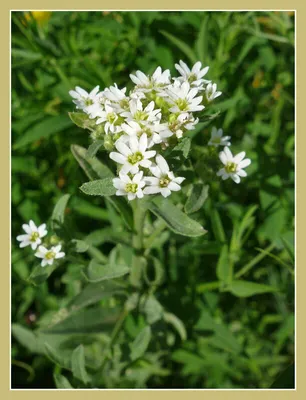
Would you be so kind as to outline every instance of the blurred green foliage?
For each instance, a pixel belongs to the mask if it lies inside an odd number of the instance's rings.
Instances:
[[[12,12],[12,315],[13,329],[12,352],[12,387],[22,388],[89,387],[93,384],[85,369],[95,376],[95,385],[103,387],[196,388],[267,388],[294,360],[294,30],[294,16],[289,12],[53,12],[43,18],[36,14]],[[100,89],[115,82],[120,86],[130,86],[128,74],[138,69],[150,74],[158,66],[171,69],[180,58],[191,64],[198,60],[210,67],[208,77],[216,82],[223,93],[212,111],[221,113],[211,124],[205,123],[190,134],[193,138],[191,156],[199,180],[205,182],[214,169],[207,170],[205,149],[212,125],[223,128],[225,134],[231,135],[234,152],[245,150],[252,163],[248,170],[249,175],[240,185],[216,179],[209,189],[209,197],[200,209],[194,210],[186,203],[185,209],[209,231],[205,236],[191,239],[163,231],[163,226],[157,227],[162,233],[151,244],[164,270],[164,279],[145,313],[152,327],[147,329],[143,315],[129,313],[113,350],[113,364],[107,367],[107,377],[98,374],[105,362],[102,356],[110,329],[117,314],[118,300],[112,295],[117,288],[94,284],[83,294],[84,278],[75,260],[67,260],[40,286],[32,285],[36,264],[30,251],[19,249],[15,238],[24,222],[33,219],[37,224],[48,220],[56,203],[62,194],[71,194],[65,216],[75,237],[81,239],[90,234],[92,256],[104,260],[114,245],[102,239],[115,230],[118,219],[115,209],[101,198],[87,197],[77,189],[84,181],[84,173],[78,166],[70,150],[72,144],[88,147],[90,143],[87,133],[73,125],[68,116],[73,107],[68,91],[78,85],[88,90],[100,83]],[[48,327],[50,322],[64,320],[58,332],[33,333],[33,329]],[[74,317],[87,321],[82,332],[73,332]],[[69,314],[72,300],[76,297],[81,314]],[[120,360],[129,348],[132,360],[124,368]],[[236,279],[230,292],[225,290],[229,279]],[[67,359],[72,360],[72,367],[65,370]],[[167,312],[161,320],[161,305]]]

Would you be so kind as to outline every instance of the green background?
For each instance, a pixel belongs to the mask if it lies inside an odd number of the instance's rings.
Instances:
[[[151,74],[158,65],[176,75],[174,64],[181,59],[191,66],[198,60],[210,67],[208,78],[216,82],[223,93],[211,110],[221,114],[211,122],[201,125],[193,134],[192,159],[197,165],[198,178],[205,182],[214,171],[205,171],[205,148],[213,125],[232,137],[232,149],[234,153],[244,150],[252,161],[247,177],[238,185],[230,181],[222,182],[216,177],[209,190],[209,198],[201,209],[191,216],[202,221],[209,234],[199,239],[189,239],[172,234],[157,253],[166,271],[166,282],[158,290],[159,302],[183,321],[187,330],[187,341],[181,340],[170,328],[164,345],[152,344],[152,361],[160,370],[149,370],[146,363],[142,363],[128,382],[119,383],[112,377],[102,383],[100,387],[203,388],[269,388],[283,369],[292,377],[291,366],[294,360],[294,38],[294,16],[288,12],[54,12],[44,20],[19,12],[12,12],[12,302],[12,322],[30,329],[36,329],[42,316],[58,312],[82,288],[82,278],[68,261],[40,286],[32,286],[27,279],[36,263],[29,249],[19,249],[15,238],[21,231],[21,225],[32,218],[37,224],[48,220],[57,201],[62,194],[71,193],[67,215],[80,238],[95,230],[111,226],[113,214],[101,199],[84,196],[78,189],[86,178],[69,150],[73,143],[86,147],[91,143],[87,133],[73,125],[67,114],[74,109],[68,91],[78,85],[89,91],[99,83],[101,89],[114,83],[131,88],[128,75],[138,69]],[[61,370],[45,356],[30,349],[16,334],[12,337],[12,388],[56,388],[52,374]],[[222,264],[228,248],[235,275],[248,281],[278,287],[276,292],[250,295],[255,288],[242,285],[233,293],[222,291]],[[132,340],[139,321],[131,318],[126,321],[123,344]],[[114,303],[101,301],[100,309],[109,309]],[[107,254],[113,246],[102,245],[101,251]]]

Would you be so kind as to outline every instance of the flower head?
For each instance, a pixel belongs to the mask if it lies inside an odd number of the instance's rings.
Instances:
[[[223,131],[222,129],[218,129],[215,127],[212,128],[211,136],[210,141],[209,139],[208,145],[217,147],[220,146],[229,146],[232,144],[228,141],[232,138],[229,136],[223,136]]]
[[[189,82],[185,82],[181,83],[179,81],[175,81],[173,85],[169,86],[165,92],[169,95],[169,100],[173,106],[169,110],[173,113],[179,113],[194,112],[203,110],[204,106],[199,104],[202,102],[203,97],[201,96],[196,97],[198,93],[198,88],[190,88]]]
[[[155,105],[154,101],[151,101],[144,109],[142,103],[140,99],[132,99],[129,103],[129,110],[121,113],[121,116],[125,118],[127,122],[134,120],[139,123],[146,124],[150,122],[156,122],[160,120],[161,116],[160,109],[154,109]]]
[[[183,177],[175,177],[172,171],[171,172],[167,163],[165,159],[160,155],[156,155],[156,165],[152,166],[150,170],[154,176],[152,177],[144,177],[146,184],[151,185],[144,188],[144,194],[152,194],[161,193],[163,197],[168,197],[171,193],[171,191],[179,191],[181,188],[180,184],[182,183],[185,178]]]
[[[70,90],[69,92],[70,96],[74,98],[73,102],[76,104],[76,108],[81,110],[87,113],[88,111],[88,107],[92,105],[96,102],[98,101],[99,97],[98,93],[99,91],[99,86],[97,86],[89,93],[80,87],[76,86],[74,90]]]
[[[63,258],[65,256],[65,252],[61,252],[61,245],[56,245],[58,246],[53,246],[49,249],[43,246],[39,246],[38,250],[35,254],[35,256],[42,259],[41,264],[42,268],[43,267],[47,265],[52,265],[55,259]]]
[[[138,123],[134,121],[130,121],[126,124],[122,124],[122,130],[128,135],[121,136],[120,140],[126,142],[129,140],[129,136],[136,136],[139,138],[144,132],[147,136],[148,142],[148,148],[150,148],[156,144],[158,144],[164,141],[169,137],[174,134],[168,128],[166,124],[160,124],[156,122],[144,125]]]
[[[185,81],[189,82],[191,86],[200,87],[201,87],[204,82],[206,84],[210,82],[210,81],[201,78],[206,75],[207,71],[208,73],[209,68],[208,66],[202,69],[202,65],[200,61],[196,62],[190,71],[190,68],[181,60],[180,59],[179,64],[175,64],[175,67],[177,70],[181,75],[182,76],[176,79],[180,80],[181,82]]]
[[[97,119],[96,124],[105,124],[104,127],[105,133],[108,134],[109,132],[114,134],[122,131],[121,125],[121,121],[120,117],[116,112],[116,111],[112,105],[105,103],[105,110],[101,110],[98,115],[99,118]]]
[[[241,152],[235,156],[233,156],[229,148],[225,146],[224,151],[220,152],[219,157],[224,166],[224,167],[217,172],[217,175],[222,177],[223,180],[230,178],[236,183],[240,183],[241,177],[247,176],[247,173],[243,169],[251,164],[251,159],[244,159],[246,152]]]
[[[214,100],[215,98],[219,97],[222,93],[221,91],[217,91],[217,84],[215,83],[209,83],[206,88],[205,91],[206,98],[208,102],[210,102]]]
[[[126,174],[130,172],[130,173],[134,174],[138,172],[140,167],[149,168],[152,163],[149,159],[155,156],[156,151],[146,151],[148,144],[147,136],[144,132],[138,140],[137,136],[131,136],[129,139],[128,145],[123,142],[124,141],[119,140],[114,144],[118,152],[110,152],[110,158],[116,162],[122,165],[121,172]]]
[[[119,174],[119,178],[113,178],[113,185],[117,190],[116,195],[121,196],[127,196],[129,201],[134,200],[137,196],[137,198],[141,198],[144,196],[142,188],[145,186],[145,181],[141,178],[143,178],[143,171],[139,172],[132,177],[120,171]]]
[[[29,224],[23,224],[22,227],[26,234],[21,235],[17,236],[17,240],[21,242],[19,246],[21,248],[25,247],[30,245],[33,250],[37,250],[35,249],[42,243],[41,238],[42,238],[47,234],[46,225],[47,224],[43,224],[38,227],[36,226],[32,220],[31,221],[30,219]]]

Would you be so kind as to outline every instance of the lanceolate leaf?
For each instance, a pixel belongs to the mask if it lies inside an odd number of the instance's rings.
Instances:
[[[87,158],[91,158],[95,156],[98,151],[103,144],[103,141],[101,140],[97,140],[93,142],[89,147],[86,154]]]
[[[200,210],[208,196],[209,185],[198,184],[194,184],[192,187],[191,192],[187,200],[184,208],[186,213],[189,214],[193,213],[199,210]]]
[[[92,120],[90,120],[88,115],[84,113],[74,112],[69,112],[68,114],[72,122],[76,124],[79,128],[80,127],[84,129],[88,129],[95,126],[95,122]]]
[[[137,336],[133,343],[132,343],[130,347],[131,349],[131,358],[133,361],[140,357],[144,354],[148,347],[151,339],[151,330],[150,326],[146,326]]]
[[[171,230],[178,234],[185,236],[194,237],[203,235],[207,232],[199,223],[192,219],[188,217],[185,213],[180,210],[167,199],[163,198],[159,196],[150,203],[148,207],[154,214],[163,219]]]
[[[166,311],[163,315],[164,320],[168,323],[170,324],[176,329],[180,336],[183,341],[187,339],[187,333],[184,325],[182,321],[175,315],[171,313],[167,312]]]
[[[80,190],[84,193],[88,195],[101,196],[111,196],[115,194],[116,190],[112,182],[112,178],[107,178],[103,179],[97,180],[90,182],[84,183],[80,188]]]
[[[90,381],[90,379],[85,368],[85,360],[84,349],[83,345],[79,345],[73,352],[72,354],[71,361],[71,367],[73,375],[80,380],[86,384]]]
[[[278,291],[278,288],[262,284],[241,280],[236,280],[234,281],[233,281],[230,287],[230,292],[236,296],[239,297],[249,297],[254,295],[259,294]]]
[[[59,199],[54,208],[51,219],[52,220],[53,228],[57,228],[63,224],[65,215],[65,210],[67,206],[70,196],[69,194],[65,194]]]
[[[111,264],[104,265],[100,264],[93,260],[92,260],[89,265],[87,274],[89,282],[99,282],[105,280],[117,278],[127,274],[129,271],[129,267],[125,265],[121,265]]]
[[[55,384],[57,389],[73,389],[73,388],[70,383],[66,377],[60,374],[54,373],[53,377],[54,377]]]

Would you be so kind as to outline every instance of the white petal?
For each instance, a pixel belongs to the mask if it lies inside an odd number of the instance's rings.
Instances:
[[[109,155],[110,158],[116,162],[120,164],[125,164],[127,160],[126,161],[126,156],[125,158],[122,154],[115,152],[111,152]]]
[[[169,167],[165,159],[159,153],[156,157],[156,162],[160,169],[163,174],[167,174],[169,171]]]
[[[151,158],[155,156],[156,152],[155,150],[150,150],[152,151],[147,151],[143,154],[145,159],[147,159]]]
[[[238,184],[239,183],[241,179],[240,178],[237,174],[232,174],[231,177],[234,182]]]
[[[22,234],[24,235],[20,235],[15,238],[19,241],[23,241],[28,240],[29,236],[28,234]]]
[[[236,164],[238,164],[242,161],[246,154],[244,151],[242,152],[241,152],[234,157],[233,160]]]
[[[24,231],[28,234],[31,234],[32,232],[30,226],[27,224],[23,224],[22,227]]]
[[[177,191],[181,190],[181,186],[174,182],[170,182],[168,185],[168,188],[172,191]]]
[[[132,154],[132,153],[128,146],[122,142],[121,141],[117,141],[115,147],[116,145],[117,150],[126,157],[127,157]]]
[[[144,153],[147,147],[147,136],[146,134],[142,134],[139,140],[139,143],[138,148],[141,153]]]
[[[159,184],[159,179],[155,177],[144,177],[145,182],[150,185],[158,186]]]
[[[131,136],[129,140],[129,145],[132,152],[133,153],[137,152],[139,148],[139,144],[138,140],[136,136]]]
[[[60,252],[55,255],[55,259],[63,258],[65,255],[65,253],[64,252]]]
[[[236,172],[238,176],[242,177],[246,177],[247,175],[247,173],[242,169],[241,169]]]
[[[43,259],[41,263],[41,266],[44,267],[47,265],[47,260]]]
[[[157,186],[148,186],[144,188],[143,191],[144,194],[153,194],[160,193],[161,189]]]
[[[171,190],[167,188],[161,188],[161,191],[160,189],[162,196],[166,198],[167,197],[171,194]]]
[[[251,160],[249,159],[245,159],[240,162],[238,167],[241,168],[245,168],[251,164]]]
[[[22,248],[23,248],[31,244],[31,242],[29,241],[24,241],[20,243],[19,247]]]

